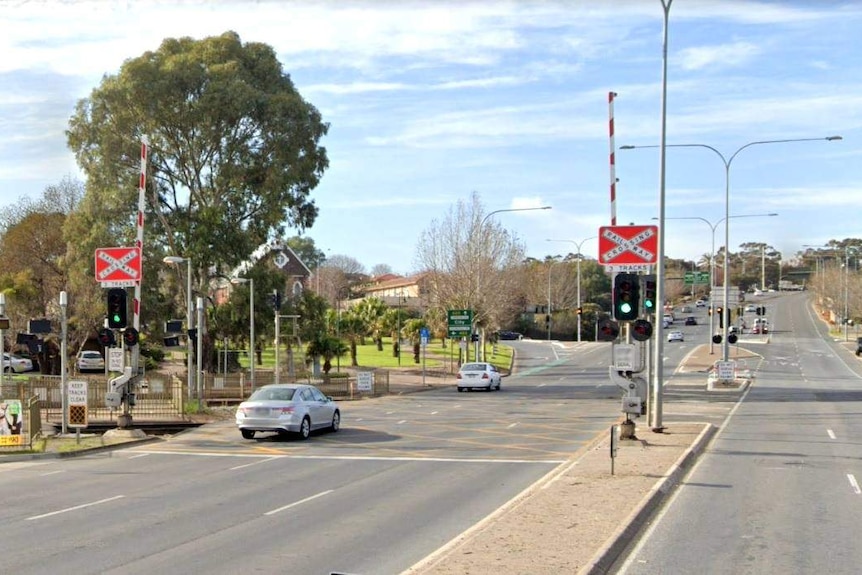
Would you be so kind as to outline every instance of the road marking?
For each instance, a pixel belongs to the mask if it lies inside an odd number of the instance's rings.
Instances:
[[[149,453],[141,453],[139,454],[133,455],[128,458],[130,459],[134,459],[142,457],[145,457],[149,455]]]
[[[295,502],[273,510],[264,513],[264,515],[269,516],[310,501],[329,494],[335,491],[330,489],[326,491],[316,494]]]
[[[123,495],[118,495],[116,496],[96,501],[75,506],[35,516],[27,517],[26,520],[36,520],[56,515],[97,505],[109,502],[123,498]]]
[[[854,475],[852,474],[847,474],[848,479],[854,491],[857,495],[862,494],[862,490],[859,485]]]
[[[229,468],[231,471],[245,468],[268,462],[278,458],[279,457],[268,457],[257,461]]]
[[[399,425],[401,425],[407,423],[407,420],[401,420],[396,423]]]
[[[286,459],[331,460],[356,461],[427,462],[462,463],[485,463],[548,464],[560,464],[568,459],[524,459],[462,458],[421,457],[417,456],[365,456],[357,455],[353,456],[347,455],[332,456],[316,455],[295,455],[291,454],[268,456],[245,453],[230,453],[190,451],[179,450],[175,451],[152,451],[148,453],[163,455],[179,455],[213,457],[263,458],[267,460]]]
[[[832,429],[827,429],[827,433],[830,439],[836,439],[836,436]]]
[[[41,474],[39,475],[42,477],[67,472],[64,470],[56,470],[58,471],[53,471]]]
[[[516,427],[518,424],[518,422],[514,422],[516,423],[512,423],[506,427],[509,429]]]
[[[433,411],[432,410],[431,415],[436,415],[440,412],[437,411]]]

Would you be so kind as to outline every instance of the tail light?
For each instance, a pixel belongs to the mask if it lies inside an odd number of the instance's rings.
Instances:
[[[482,379],[489,379],[489,377],[490,377],[488,373],[483,373]]]
[[[293,414],[295,410],[295,406],[285,406],[287,407],[282,407],[280,410],[281,415],[288,415]]]

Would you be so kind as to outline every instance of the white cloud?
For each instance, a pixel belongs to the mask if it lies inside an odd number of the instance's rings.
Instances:
[[[748,42],[737,42],[723,45],[694,47],[681,50],[675,58],[683,70],[698,70],[706,68],[710,69],[742,66],[761,52],[761,48]]]

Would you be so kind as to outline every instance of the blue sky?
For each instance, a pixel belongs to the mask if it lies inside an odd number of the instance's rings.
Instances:
[[[78,172],[63,133],[76,103],[128,59],[157,48],[165,37],[203,37],[235,30],[243,40],[271,44],[302,95],[319,109],[332,128],[324,141],[331,165],[314,194],[321,216],[307,234],[329,255],[348,255],[370,268],[383,262],[402,275],[415,271],[416,244],[422,231],[445,218],[454,203],[478,193],[487,211],[551,205],[552,210],[500,213],[492,217],[522,239],[529,255],[538,258],[575,250],[571,244],[546,242],[546,238],[582,241],[610,223],[609,92],[614,91],[617,224],[652,224],[659,211],[659,150],[619,150],[621,146],[659,144],[663,11],[659,0],[574,0],[555,2],[332,1],[304,2],[78,2],[3,0],[0,9],[0,208]],[[840,142],[815,141],[751,146],[738,153],[730,168],[730,214],[778,213],[778,217],[732,218],[730,245],[734,252],[742,242],[766,242],[790,258],[804,245],[862,235],[859,219],[862,182],[862,76],[860,70],[862,2],[820,0],[774,2],[674,0],[670,13],[668,63],[667,144],[709,144],[727,157],[751,141],[844,136]],[[668,148],[666,175],[666,217],[708,220],[667,219],[664,249],[668,257],[696,259],[711,250],[711,228],[725,215],[725,167],[718,155],[704,148]],[[595,258],[598,242],[587,240],[582,252]],[[723,223],[715,234],[716,249],[724,244]]]

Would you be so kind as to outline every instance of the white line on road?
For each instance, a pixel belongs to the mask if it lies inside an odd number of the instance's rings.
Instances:
[[[437,411],[433,411],[432,410],[431,415],[436,415],[440,412]]]
[[[860,490],[860,487],[854,475],[852,474],[847,474],[848,479],[854,491],[857,495],[862,494],[862,490]]]
[[[399,420],[397,424],[399,425],[407,423],[407,420]]]
[[[516,427],[518,424],[518,422],[514,422],[507,426],[508,430],[509,429]]]
[[[273,510],[264,513],[264,515],[269,516],[299,505],[329,494],[333,492],[333,490],[328,490],[323,492],[316,494],[295,502]]]
[[[257,458],[263,458],[267,460],[284,459],[294,459],[346,461],[379,461],[432,462],[465,463],[538,464],[559,464],[568,460],[564,459],[504,459],[482,458],[447,458],[435,457],[361,456],[341,455],[337,456],[323,455],[301,455],[287,454],[283,455],[240,453],[211,452],[176,450],[178,451],[149,451],[149,453],[162,455],[183,456]]]
[[[836,439],[836,436],[832,429],[827,429],[827,433],[830,439]]]
[[[123,495],[116,496],[96,501],[75,506],[51,512],[26,518],[26,520],[36,520],[64,513],[89,507],[109,502],[123,498]]]
[[[57,470],[49,472],[45,473],[39,475],[42,477],[67,472],[64,470]]]
[[[151,454],[147,453],[140,453],[129,457],[129,459],[134,459],[142,457],[145,457]]]
[[[262,463],[266,463],[273,460],[280,458],[278,457],[266,457],[268,458],[251,463],[241,465],[229,468],[229,470],[237,470],[257,465]]]

